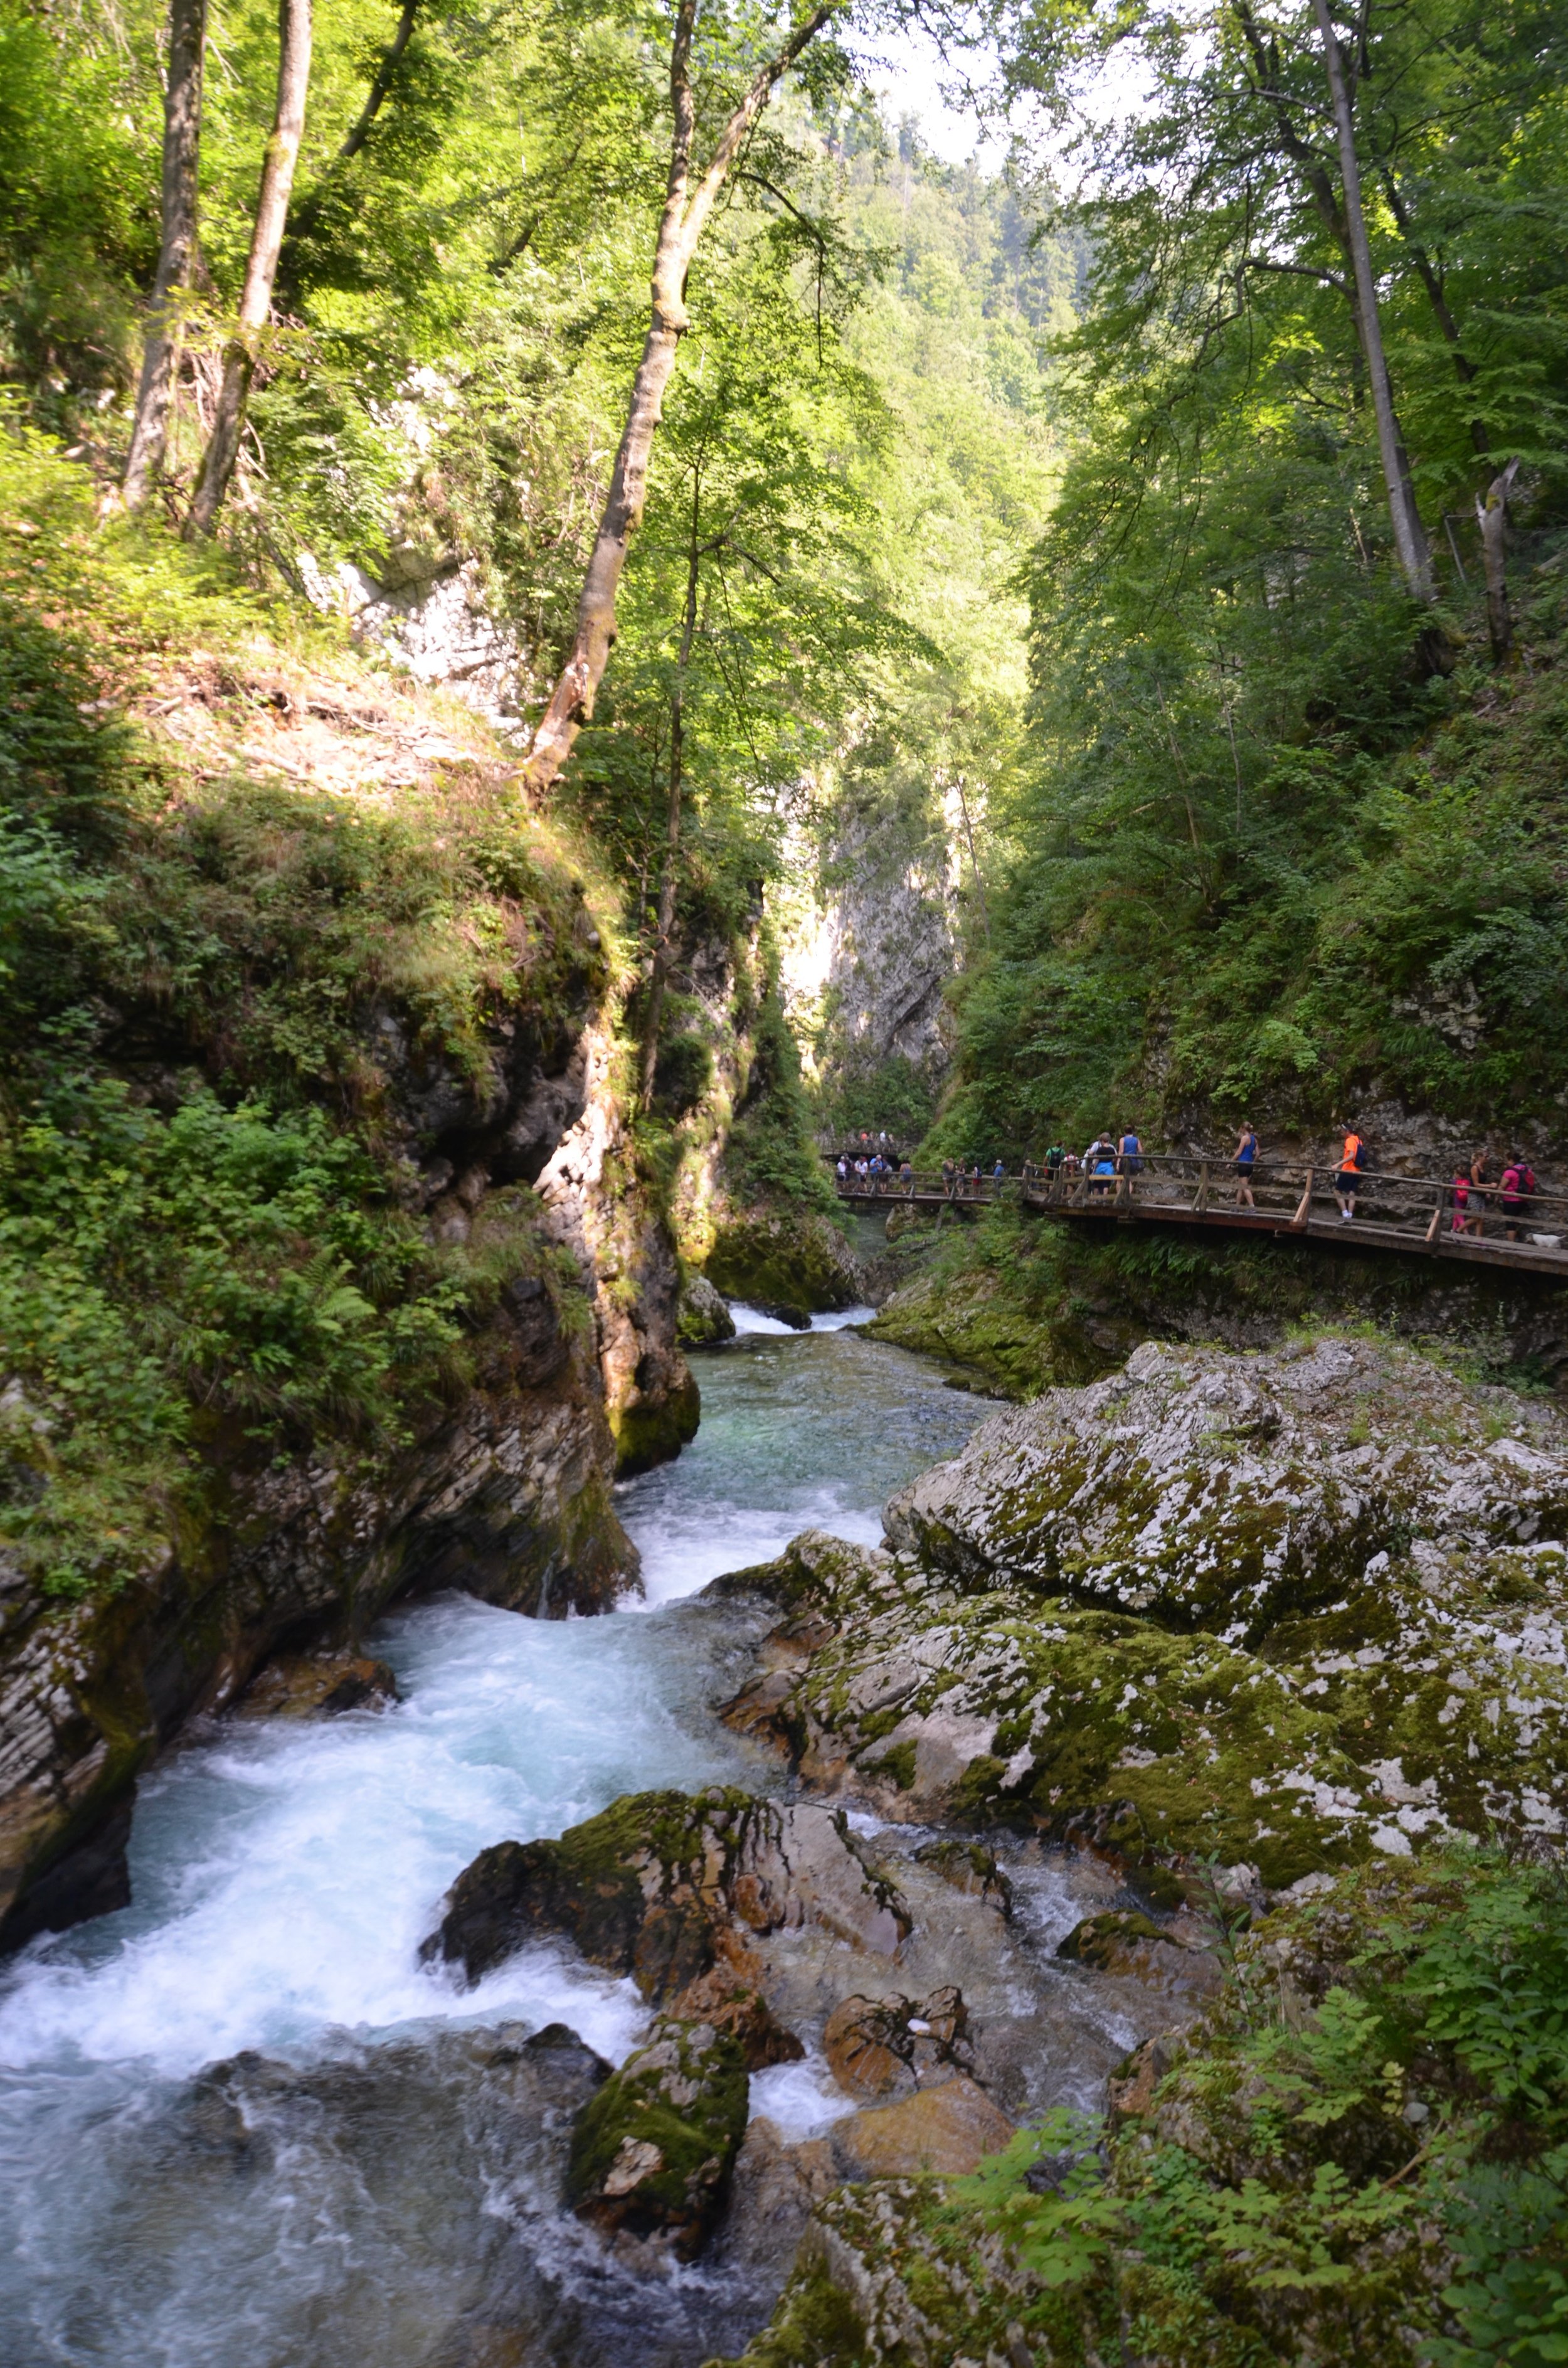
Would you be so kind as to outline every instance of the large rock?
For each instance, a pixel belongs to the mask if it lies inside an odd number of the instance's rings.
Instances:
[[[960,1992],[950,1985],[920,2001],[899,1996],[877,1999],[855,1994],[840,2001],[829,2016],[823,2035],[824,2055],[838,2084],[850,2093],[875,2100],[907,2093],[973,2068],[967,2009]]]
[[[833,2141],[835,2158],[846,2177],[864,2180],[926,2175],[949,2176],[971,2173],[985,2157],[1005,2148],[1013,2135],[1013,2125],[972,2079],[961,2075],[892,2103],[871,2108],[835,2126]]]
[[[1111,1911],[1083,1919],[1058,1945],[1057,1957],[1088,1965],[1113,1975],[1139,1980],[1173,1996],[1199,1998],[1213,1994],[1221,1986],[1223,1969],[1214,1950],[1188,1947],[1140,1913]]]
[[[757,1934],[812,1922],[864,1950],[891,1955],[909,1929],[908,1914],[895,1889],[863,1861],[841,1815],[808,1803],[784,1807],[737,1790],[714,1787],[699,1796],[663,1791],[627,1797],[555,1841],[502,1842],[479,1854],[448,1895],[440,1925],[423,1945],[422,1956],[459,1965],[471,1984],[531,1939],[567,1937],[593,1962],[634,1977],[646,1998],[663,2004],[715,1970],[738,1928]]]
[[[772,1596],[788,1613],[724,1715],[733,1726],[776,1743],[813,1786],[868,1793],[889,1817],[1001,1819],[1093,1847],[1146,1870],[1214,1860],[1276,1891],[1321,1868],[1378,1853],[1400,1855],[1449,1827],[1554,1834],[1568,1821],[1568,1434],[1558,1414],[1503,1392],[1467,1388],[1449,1372],[1388,1343],[1327,1338],[1266,1356],[1142,1347],[1120,1376],[994,1418],[956,1460],[925,1474],[887,1508],[892,1554],[807,1534],[777,1565],[725,1583]],[[780,1648],[812,1616],[834,1633],[803,1659]]]
[[[704,1348],[717,1346],[735,1337],[737,1328],[726,1301],[704,1275],[692,1274],[683,1282],[677,1321],[676,1338],[683,1348]]]
[[[382,1708],[401,1699],[395,1675],[387,1664],[375,1658],[346,1652],[279,1656],[269,1662],[245,1691],[238,1709],[246,1716],[335,1717],[349,1711]]]
[[[565,2197],[577,2214],[606,2233],[658,2238],[687,2260],[699,2249],[722,2206],[733,2163],[746,2126],[749,2089],[744,2054],[736,2040],[707,2024],[665,2019],[601,2088],[583,2112],[574,2132]]]
[[[737,1299],[801,1326],[808,1323],[811,1313],[852,1307],[864,1300],[863,1283],[853,1254],[836,1225],[824,1213],[793,1208],[757,1207],[726,1220],[719,1229],[706,1262],[707,1279],[728,1298]]]

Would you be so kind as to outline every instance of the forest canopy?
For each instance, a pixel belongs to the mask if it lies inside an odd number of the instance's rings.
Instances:
[[[309,17],[308,87],[260,326],[244,328],[292,6],[39,8],[0,8],[0,363],[14,403],[111,490],[123,475],[150,332],[167,331],[173,391],[147,531],[187,529],[225,382],[243,345],[244,418],[217,538],[238,575],[351,618],[455,576],[492,626],[493,694],[523,752],[553,691],[569,723],[540,780],[601,837],[622,882],[646,989],[637,1012],[648,1083],[681,931],[744,926],[758,894],[831,906],[866,870],[926,882],[952,941],[955,1067],[933,1145],[1018,1154],[1065,1126],[1204,1127],[1255,1105],[1280,1124],[1317,1124],[1379,1092],[1485,1120],[1543,1115],[1568,1083],[1552,568],[1566,499],[1563,27],[1540,0],[1483,12],[1456,0],[1172,6],[1002,0],[974,11],[584,8],[574,0],[335,0]],[[957,81],[992,85],[995,167],[943,165],[876,110],[861,60],[914,28],[941,41]],[[622,526],[612,520],[632,395],[652,349],[648,287],[679,165],[693,188],[724,164],[680,281],[677,347]],[[198,211],[186,264],[170,266],[167,163],[182,17],[202,30]],[[811,1018],[827,1112],[928,1111],[926,1087],[867,1067],[825,1007]],[[614,581],[589,632],[585,588],[610,544]],[[587,632],[604,682],[567,683]]]

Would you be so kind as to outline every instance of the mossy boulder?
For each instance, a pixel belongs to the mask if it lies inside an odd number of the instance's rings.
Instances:
[[[723,1296],[704,1275],[690,1274],[683,1284],[676,1322],[676,1340],[683,1349],[715,1347],[736,1336],[736,1325]]]
[[[625,1797],[557,1839],[499,1843],[478,1854],[447,1896],[440,1924],[422,1945],[421,1959],[457,1965],[471,1984],[530,1941],[551,1936],[567,1938],[591,1961],[635,1979],[645,1997],[663,2004],[714,1971],[735,1930],[759,1933],[812,1921],[862,1947],[891,1955],[909,1929],[909,1917],[895,1889],[862,1860],[842,1816],[806,1803],[784,1807],[733,1788],[713,1787],[697,1796],[666,1790]]]
[[[733,1725],[775,1741],[811,1782],[869,1792],[889,1816],[1014,1822],[1153,1871],[1216,1856],[1278,1891],[1317,1870],[1411,1850],[1452,1827],[1553,1833],[1568,1819],[1568,1431],[1551,1408],[1462,1383],[1442,1367],[1387,1342],[1332,1336],[1259,1357],[1144,1346],[1114,1379],[997,1417],[956,1460],[926,1474],[888,1507],[891,1555],[809,1536],[745,1584],[834,1631],[803,1662],[766,1645],[757,1675],[724,1711]]]
[[[604,2232],[656,2239],[687,2260],[699,2250],[722,2209],[747,2119],[750,2089],[744,2053],[737,2039],[709,2025],[667,2019],[656,2023],[647,2042],[603,2085],[580,2114],[574,2134],[565,2192],[571,2209]]]
[[[843,1309],[858,1304],[864,1294],[856,1261],[842,1234],[830,1217],[812,1210],[763,1206],[730,1217],[720,1226],[705,1265],[706,1279],[725,1297],[739,1300],[802,1327],[812,1313]]]

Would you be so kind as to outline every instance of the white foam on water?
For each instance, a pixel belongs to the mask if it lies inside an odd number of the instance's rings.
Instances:
[[[244,2047],[294,2046],[327,2028],[381,2031],[429,2018],[567,2020],[604,2055],[623,2056],[643,2020],[634,1992],[545,1952],[516,1957],[470,1992],[416,1961],[445,1890],[478,1850],[497,1839],[558,1833],[630,1789],[707,1780],[717,1758],[680,1728],[660,1697],[660,1674],[621,1622],[535,1622],[461,1597],[425,1604],[391,1624],[381,1646],[397,1664],[413,1697],[397,1707],[324,1723],[233,1724],[173,1757],[142,1789],[132,1850],[133,1907],[27,1953],[0,2000],[0,2064],[35,2064],[62,2049],[183,2073]]]
[[[657,1524],[643,1523],[634,1514],[627,1522],[642,1555],[643,1597],[641,1605],[632,1598],[621,1608],[653,1610],[697,1592],[717,1577],[774,1560],[804,1529],[823,1529],[858,1544],[880,1545],[882,1534],[881,1513],[846,1504],[846,1490],[820,1489],[799,1497],[785,1509],[750,1508],[720,1500],[700,1501],[666,1513]]]
[[[622,1513],[642,1550],[651,1617],[539,1622],[459,1595],[426,1601],[384,1622],[373,1644],[398,1669],[404,1702],[329,1721],[227,1720],[194,1732],[141,1785],[131,1840],[132,1906],[30,1947],[0,1974],[0,2357],[23,2368],[100,2368],[131,2356],[170,2368],[339,2368],[371,2354],[394,2368],[426,2357],[421,2282],[466,2274],[442,2255],[438,2211],[421,2268],[372,2194],[312,2185],[285,2151],[253,2191],[187,2169],[154,2135],[199,2069],[248,2048],[307,2064],[393,2036],[419,2042],[441,2025],[568,2022],[605,2058],[623,2060],[648,2019],[634,1988],[553,1947],[524,1950],[469,1991],[417,1957],[455,1875],[489,1843],[555,1835],[633,1790],[757,1779],[740,1745],[705,1713],[725,1628],[676,1602],[717,1574],[771,1557],[807,1525],[875,1543],[885,1494],[957,1443],[974,1416],[908,1357],[858,1339],[849,1310],[812,1327],[841,1338],[738,1338],[703,1368],[706,1419],[686,1455],[620,1491]],[[791,2135],[809,2135],[851,2109],[810,2063],[758,2075],[754,2099]]]
[[[758,1336],[804,1337],[806,1331],[813,1333],[831,1332],[865,1324],[873,1318],[877,1311],[871,1305],[858,1305],[849,1309],[812,1314],[808,1327],[796,1327],[739,1301],[727,1302],[739,1337]]]
[[[816,2136],[858,2109],[856,2102],[836,2087],[822,2057],[810,2055],[794,2063],[769,2066],[750,2076],[750,2111],[752,2119],[765,2116],[773,2122],[788,2144]]]

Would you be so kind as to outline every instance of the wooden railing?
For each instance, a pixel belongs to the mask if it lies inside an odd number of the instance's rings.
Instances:
[[[945,1203],[961,1209],[1008,1201],[1044,1212],[1092,1216],[1203,1217],[1249,1229],[1301,1231],[1341,1220],[1335,1167],[1287,1161],[1258,1161],[1244,1181],[1229,1157],[1146,1154],[1108,1177],[1086,1173],[947,1178],[935,1169],[835,1180],[846,1201]],[[1459,1204],[1453,1179],[1373,1172],[1357,1177],[1354,1224],[1386,1237],[1392,1231],[1427,1249],[1451,1243],[1517,1243],[1568,1255],[1568,1193],[1540,1189],[1508,1206],[1498,1181],[1470,1187]]]

